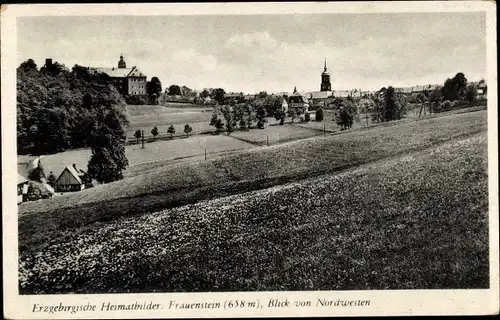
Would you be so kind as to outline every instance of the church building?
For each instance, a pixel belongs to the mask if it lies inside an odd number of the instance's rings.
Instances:
[[[321,76],[321,82],[320,91],[331,91],[331,88],[330,75],[327,69],[326,58],[325,59],[324,66],[324,70]]]
[[[109,77],[110,76],[115,86],[120,93],[126,95],[147,95],[147,81],[146,76],[135,66],[130,67],[132,68],[127,68],[126,63],[122,55],[121,54],[117,67],[107,68],[91,68],[94,70],[102,73],[106,73]]]

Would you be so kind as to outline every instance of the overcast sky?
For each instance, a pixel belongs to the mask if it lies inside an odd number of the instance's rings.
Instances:
[[[485,13],[411,13],[276,15],[242,16],[168,16],[142,17],[126,16],[96,17],[40,17],[18,18],[18,63],[31,58],[41,67],[48,56],[70,68],[75,64],[99,67],[116,66],[122,52],[128,67],[135,65],[150,78],[158,75],[164,87],[171,84],[185,85],[198,90],[207,87],[221,87],[228,91],[258,92],[264,90],[270,92],[291,91],[295,85],[301,91],[319,90],[321,73],[326,56],[333,89],[378,89],[385,85],[406,86],[443,83],[445,79],[462,71],[469,80],[476,81],[486,76]]]

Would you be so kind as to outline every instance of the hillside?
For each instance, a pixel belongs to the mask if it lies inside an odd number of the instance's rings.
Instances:
[[[29,247],[33,248],[49,239],[56,237],[66,229],[83,227],[95,222],[112,220],[120,217],[144,213],[193,202],[272,186],[341,170],[368,162],[405,154],[409,152],[420,150],[452,140],[466,137],[479,132],[486,132],[487,116],[485,110],[471,113],[453,115],[399,125],[337,135],[316,137],[269,147],[258,148],[219,158],[176,166],[169,166],[163,170],[96,187],[88,190],[51,199],[24,204],[19,207],[19,239],[21,247]]]
[[[329,174],[267,189],[197,203],[134,217],[125,217],[109,223],[96,223],[83,228],[73,228],[50,238],[42,247],[24,246],[21,250],[20,277],[21,293],[179,292],[184,291],[309,290],[432,289],[488,288],[488,207],[487,144],[486,134],[482,133],[463,140],[454,141],[403,157],[374,163],[340,174]],[[22,231],[28,217],[22,215],[20,226]],[[440,141],[445,140],[434,132],[430,136]],[[454,125],[440,122],[443,129],[448,129]],[[43,223],[38,230],[45,232],[47,224]],[[290,145],[275,149],[290,150]],[[413,141],[412,147],[422,146]]]

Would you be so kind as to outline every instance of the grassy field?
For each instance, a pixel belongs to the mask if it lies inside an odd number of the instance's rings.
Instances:
[[[266,145],[269,141],[269,144],[276,144],[310,137],[322,134],[321,132],[289,124],[282,125],[272,124],[273,125],[268,125],[263,129],[253,129],[246,131],[236,130],[229,135],[233,138],[258,145]]]
[[[93,223],[108,221],[121,217],[135,215],[194,202],[243,192],[268,187],[319,175],[331,173],[361,164],[428,148],[451,140],[463,138],[481,132],[485,132],[487,115],[485,111],[460,114],[385,127],[378,127],[371,130],[359,131],[336,135],[320,136],[269,147],[255,148],[227,156],[175,166],[168,166],[157,171],[129,178],[76,193],[45,200],[25,203],[19,206],[19,241],[21,249],[43,247],[51,239],[55,239],[75,228],[85,228]]]
[[[225,136],[221,135],[217,136],[191,136],[188,138],[160,141],[145,144],[145,148],[141,149],[141,144],[137,145],[129,145],[125,147],[126,156],[129,162],[129,168],[124,172],[124,176],[128,177],[146,173],[140,169],[158,162],[166,162],[170,164],[182,163],[184,159],[203,156],[205,148],[209,154],[216,154],[231,150],[239,150],[254,147],[254,145]],[[78,149],[50,155],[44,156],[41,161],[47,174],[51,171],[57,176],[61,173],[65,166],[75,164],[80,168],[87,169],[87,165],[92,152],[88,149]],[[23,163],[35,158],[30,156],[18,156],[18,162]]]
[[[488,288],[488,235],[487,140],[484,132],[397,158],[376,162],[335,175],[331,174],[265,189],[112,221],[95,223],[84,228],[71,228],[47,239],[43,246],[23,246],[20,253],[20,293],[74,293],[182,291],[315,290],[428,289]],[[459,118],[449,122],[440,121],[413,128],[411,135],[404,133],[404,126],[398,129],[403,141],[384,141],[383,132],[372,133],[382,144],[375,144],[387,156],[387,147],[401,151],[429,145],[430,138],[445,141],[458,134],[452,128],[458,119],[463,131],[475,124],[480,129],[484,120],[476,116],[475,120]],[[296,165],[298,156],[289,150],[299,150],[314,169],[320,164],[311,160],[332,157],[333,153],[316,154],[312,152],[315,145],[338,145],[329,138],[272,149],[282,154],[286,148],[289,152],[280,157],[273,153],[272,161],[288,158]],[[376,151],[372,148],[356,148],[357,138],[343,135],[342,139],[355,150],[333,148],[338,153],[359,153],[357,158],[342,156],[352,164]],[[27,217],[35,221],[44,215],[21,216],[20,225],[21,243],[27,241],[22,236]],[[265,168],[271,159],[267,158],[254,164],[254,168]],[[48,231],[44,222],[37,230]],[[308,157],[302,152],[305,148],[312,153]],[[235,168],[234,174],[241,173],[242,168]],[[330,161],[340,163],[338,156]],[[284,163],[285,169],[292,169]]]
[[[160,135],[166,135],[170,136],[166,131],[170,125],[174,125],[176,132],[173,136],[180,136],[184,135],[183,130],[185,124],[189,124],[193,129],[192,134],[208,131],[212,129],[209,125],[213,108],[209,106],[200,106],[188,104],[172,103],[165,105],[127,105],[125,108],[130,123],[126,131],[127,137],[132,140],[136,130],[143,130],[146,137],[151,135],[151,131],[156,125]]]

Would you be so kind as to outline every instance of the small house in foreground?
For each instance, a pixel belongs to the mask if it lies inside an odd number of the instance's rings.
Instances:
[[[57,179],[54,185],[55,192],[67,192],[80,191],[85,189],[85,184],[83,180],[83,177],[85,173],[83,170],[77,168],[75,163],[71,166],[66,166],[60,175]]]
[[[27,197],[29,183],[28,179],[24,177],[20,174],[18,174],[17,189],[17,202],[18,204],[26,201],[26,195]]]

